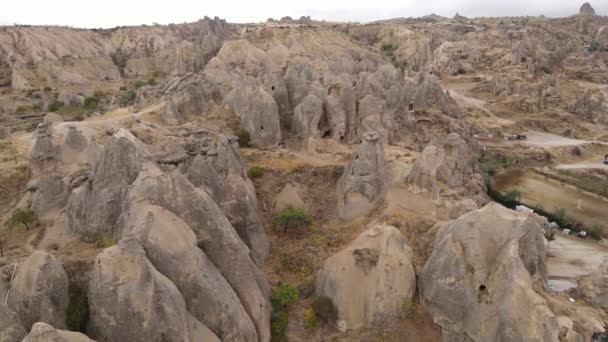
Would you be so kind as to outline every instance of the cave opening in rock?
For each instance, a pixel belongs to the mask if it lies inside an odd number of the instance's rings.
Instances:
[[[275,86],[273,86],[275,85],[271,86],[271,90],[274,91],[275,91]]]
[[[264,130],[264,126],[263,125],[259,127],[261,128],[259,129]]]
[[[482,283],[479,287],[479,291],[482,292],[486,290],[486,286],[483,284]]]

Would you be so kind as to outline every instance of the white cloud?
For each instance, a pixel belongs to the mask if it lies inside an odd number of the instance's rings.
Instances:
[[[80,0],[20,0],[3,4],[0,16],[0,24],[65,25],[88,28],[146,24],[157,22],[162,24],[194,21],[205,16],[218,16],[232,22],[259,22],[271,17],[278,18],[288,15],[295,17],[310,15],[317,19],[350,21],[367,21],[397,17],[420,16],[433,13],[451,17],[457,12],[466,16],[496,16],[529,15],[568,16],[576,13],[582,2],[567,0],[404,0],[316,0],[300,1],[278,0],[221,0],[217,1],[183,0],[160,1],[150,0],[106,0],[93,4]],[[598,13],[608,14],[608,0],[591,0]]]

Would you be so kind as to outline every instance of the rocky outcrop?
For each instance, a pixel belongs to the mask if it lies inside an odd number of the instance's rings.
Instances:
[[[11,131],[8,127],[0,127],[0,140],[3,140],[8,139],[12,136]]]
[[[569,330],[560,325],[556,316],[549,308],[543,293],[547,278],[544,239],[542,229],[532,217],[512,211],[497,204],[492,203],[481,209],[469,213],[442,226],[437,233],[433,252],[420,274],[419,288],[422,302],[437,324],[441,326],[444,341],[474,340],[479,341],[523,341],[533,336],[540,341],[559,341],[560,329]]]
[[[161,118],[164,123],[171,125],[175,125],[182,124],[189,119],[200,117],[208,111],[212,102],[213,94],[211,94],[211,87],[203,76],[191,73],[172,81],[158,96],[165,95],[165,108],[161,113]]]
[[[22,263],[18,265],[7,302],[8,309],[14,311],[18,320],[23,327],[30,327],[37,322],[44,322],[60,328],[66,328],[66,311],[69,301],[68,290],[69,280],[60,262],[50,253],[40,251],[36,251]]]
[[[406,178],[406,182],[412,185],[419,191],[431,193],[434,200],[443,195],[451,196],[452,194],[459,198],[467,197],[473,199],[479,204],[484,204],[487,200],[485,193],[485,185],[479,171],[479,167],[474,153],[465,140],[459,134],[453,133],[446,137],[441,147],[431,145],[426,147],[415,163],[410,173]]]
[[[594,305],[599,307],[608,312],[608,262],[605,262],[595,271],[589,275],[578,280],[578,291],[589,301]]]
[[[114,234],[115,224],[121,212],[122,201],[126,195],[129,186],[137,177],[144,161],[150,157],[144,144],[126,130],[120,129],[113,137],[94,166],[89,179],[73,190],[68,203],[66,212],[69,226],[72,232],[79,234],[92,233],[110,235]]]
[[[103,340],[122,341],[221,341],[211,331],[187,311],[184,299],[175,285],[157,270],[147,258],[144,249],[134,240],[124,239],[116,246],[110,247],[97,256],[92,270],[88,293],[89,299],[91,321],[97,338]]]
[[[595,15],[596,13],[593,7],[587,2],[580,7],[579,14],[584,16],[591,15]]]
[[[463,115],[455,100],[450,96],[449,92],[444,91],[439,84],[437,78],[433,76],[426,76],[419,85],[416,91],[413,104],[414,106],[414,110],[423,111],[433,109],[437,109],[444,114],[455,118],[459,118]]]
[[[67,203],[69,196],[68,189],[62,177],[57,174],[51,174],[47,175],[41,175],[35,182],[35,191],[32,197],[32,203],[31,207],[39,218],[42,217],[49,212],[62,209]]]
[[[184,299],[188,310],[192,315],[216,334],[221,340],[230,341],[257,341],[257,334],[253,323],[232,288],[204,253],[197,245],[196,237],[190,228],[181,219],[162,207],[140,203],[132,203],[127,211],[123,213],[119,221],[123,237],[131,237],[137,240],[145,250],[147,257],[157,270],[168,278],[176,285]]]
[[[388,182],[388,174],[385,162],[383,145],[378,134],[374,132],[366,133],[364,140],[352,157],[351,161],[341,177],[338,181],[337,186],[338,206],[339,216],[343,219],[350,219],[365,214],[373,205],[387,190]]]
[[[588,90],[575,101],[568,106],[568,111],[577,115],[582,119],[592,121],[598,123],[603,123],[608,122],[608,102],[602,92]]]
[[[295,108],[293,120],[291,121],[292,125],[292,129],[299,137],[304,138],[314,137],[319,138],[321,137],[321,132],[319,131],[319,127],[324,114],[323,103],[319,98],[313,95],[309,95]]]
[[[59,123],[64,121],[62,117],[60,115],[53,113],[50,113],[46,114],[43,120],[43,122],[50,123]]]
[[[7,342],[20,341],[27,335],[27,331],[18,321],[18,319],[14,313],[7,307],[3,306],[2,310],[0,310],[0,342]]]
[[[30,332],[21,342],[96,342],[92,340],[85,335],[81,333],[71,331],[59,330],[54,328],[50,325],[43,323],[39,322],[34,324]]]
[[[30,150],[29,155],[30,164],[35,174],[40,173],[55,171],[61,162],[61,158],[60,147],[54,142],[52,130],[50,123],[45,122],[39,124],[35,133],[35,140]]]
[[[144,169],[132,185],[125,203],[136,203],[144,201],[163,207],[184,221],[194,232],[197,238],[197,244],[205,253],[230,284],[240,299],[256,327],[260,339],[265,341],[269,336],[270,306],[268,301],[269,289],[265,276],[255,263],[247,246],[241,239],[213,199],[204,191],[195,187],[180,173],[176,170],[171,172],[164,173],[151,163],[147,163]]]
[[[288,182],[283,188],[273,199],[273,212],[279,212],[284,209],[289,207],[293,208],[306,209],[309,208],[302,198],[299,189],[293,184]]]
[[[394,226],[374,226],[364,232],[345,249],[327,259],[317,277],[316,292],[317,296],[325,296],[331,299],[337,310],[338,315],[337,328],[342,331],[369,328],[395,318],[401,314],[404,302],[412,299],[416,286],[415,272],[411,262],[412,258],[412,253],[403,236]]]

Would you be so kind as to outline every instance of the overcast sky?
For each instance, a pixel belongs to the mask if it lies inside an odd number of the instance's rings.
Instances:
[[[3,0],[4,4],[0,7],[0,25],[22,24],[39,25],[63,25],[90,28],[159,23],[163,24],[189,22],[194,21],[205,16],[226,18],[229,22],[259,22],[271,17],[277,18],[288,15],[294,17],[309,15],[316,19],[343,21],[358,21],[362,22],[399,17],[417,17],[432,13],[451,17],[457,12],[465,16],[499,16],[544,15],[552,17],[568,16],[576,13],[583,2],[574,0],[382,0],[178,0],[106,0],[96,1],[70,0]],[[591,0],[590,2],[598,14],[608,15],[608,0]]]

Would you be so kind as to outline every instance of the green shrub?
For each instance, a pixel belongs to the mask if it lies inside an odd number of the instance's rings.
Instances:
[[[522,194],[519,190],[515,189],[514,190],[508,191],[505,195],[507,199],[515,201],[520,201],[521,199]]]
[[[85,333],[89,317],[89,309],[86,289],[79,287],[74,284],[70,284],[69,289],[69,303],[66,314],[67,326],[69,330]]]
[[[148,78],[147,84],[151,86],[153,86],[157,84],[156,80],[153,78],[149,79]]]
[[[45,92],[49,92],[53,90],[50,86],[45,86],[43,90]]]
[[[290,284],[283,284],[273,291],[271,298],[271,302],[275,310],[280,310],[285,309],[289,307],[295,303],[299,298],[298,290]]]
[[[596,240],[600,240],[602,239],[601,232],[602,234],[602,229],[600,226],[596,225],[595,225],[588,229],[588,236]]]
[[[301,229],[302,227],[306,227],[310,226],[313,222],[311,216],[306,213],[303,209],[299,208],[288,207],[275,214],[272,220],[272,225],[275,227],[283,227],[283,233],[286,233],[288,229],[296,228]]]
[[[18,106],[16,109],[16,113],[21,113],[19,114],[27,112],[28,108],[24,106]]]
[[[338,318],[338,313],[336,308],[332,301],[329,297],[323,296],[315,298],[312,304],[312,308],[317,316],[315,317],[322,319],[325,323],[330,325],[334,325]]]
[[[98,105],[99,100],[95,97],[86,97],[83,106],[85,109],[92,110],[96,109]]]
[[[263,176],[265,172],[264,168],[263,168],[259,166],[254,166],[249,169],[248,174],[250,178],[258,178]]]
[[[94,97],[98,98],[103,97],[106,95],[104,91],[100,90],[95,90],[93,96]]]
[[[39,103],[34,103],[32,106],[32,110],[37,111],[41,109],[41,107]]]
[[[118,89],[121,91],[126,91],[128,89],[127,86],[122,86]]]
[[[118,103],[121,107],[125,107],[129,106],[133,104],[136,98],[136,94],[134,91],[130,90],[120,95],[119,100],[118,98]]]
[[[249,133],[246,129],[240,128],[236,134],[238,139],[239,146],[242,147],[249,147],[251,142],[251,138]]]
[[[146,84],[146,83],[140,80],[141,81],[137,81],[133,83],[134,88],[138,89],[139,88],[140,88]]]
[[[285,331],[287,327],[288,323],[288,313],[283,311],[273,313],[271,320],[271,342],[280,342],[284,341],[285,337]]]
[[[26,230],[30,230],[30,228],[38,221],[36,214],[30,209],[25,210],[19,209],[14,212],[9,220],[9,225],[16,225],[21,224],[25,226]]]
[[[418,313],[419,308],[419,304],[412,299],[405,299],[402,304],[401,311],[402,317],[405,319],[415,319]]]
[[[332,170],[332,178],[335,180],[337,180],[341,178],[344,172],[344,166],[335,166]]]
[[[303,321],[305,329],[310,330],[316,328],[317,324],[317,318],[315,313],[313,309],[309,308],[304,311],[303,317]]]
[[[599,42],[595,41],[593,41],[590,45],[588,49],[589,52],[596,52],[600,50],[600,46]]]

